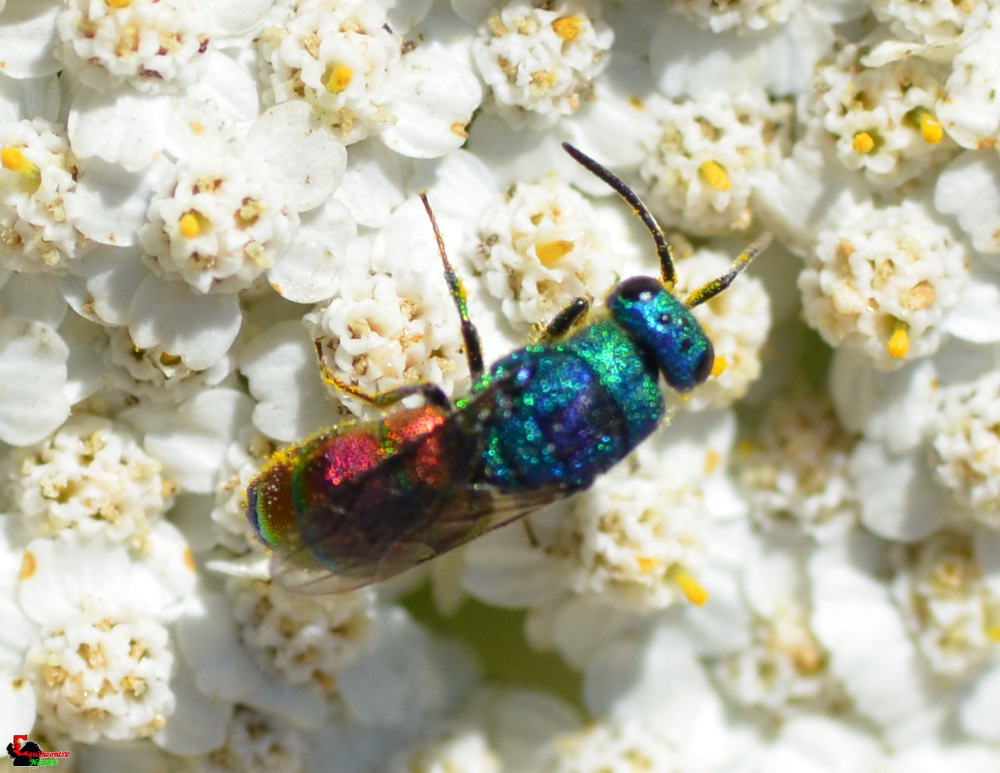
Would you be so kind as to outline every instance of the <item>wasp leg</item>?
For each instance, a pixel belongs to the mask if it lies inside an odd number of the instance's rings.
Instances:
[[[557,340],[563,337],[588,313],[590,306],[590,299],[578,297],[570,301],[541,331],[538,336],[539,342],[549,342]]]
[[[426,403],[446,408],[451,408],[451,402],[439,386],[428,383],[423,383],[399,387],[395,389],[370,394],[353,385],[342,380],[335,375],[325,360],[321,342],[313,341],[321,367],[321,376],[326,383],[339,391],[361,400],[371,405],[383,408],[393,405],[405,398],[415,394],[422,395]]]
[[[484,372],[484,364],[480,339],[476,328],[469,317],[467,305],[467,292],[447,256],[443,239],[425,192],[421,191],[419,196],[429,217],[437,244],[450,294],[460,317],[463,342],[472,382],[476,383]]]

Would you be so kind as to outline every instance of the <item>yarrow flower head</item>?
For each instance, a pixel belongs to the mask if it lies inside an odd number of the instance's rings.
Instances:
[[[124,547],[115,545],[100,536],[85,541],[77,534],[31,541],[22,558],[18,598],[22,608],[39,626],[39,634],[25,656],[25,672],[34,685],[39,716],[47,728],[87,743],[145,738],[162,730],[177,704],[169,683],[173,668],[173,655],[165,623],[180,610],[193,587],[194,576],[186,546],[174,529],[160,524],[149,557],[138,563],[130,559]]]
[[[772,104],[764,93],[749,91],[734,97],[719,93],[697,100],[672,101],[656,96],[646,103],[654,126],[646,141],[649,150],[638,170],[646,184],[645,197],[648,205],[666,223],[700,235],[712,235],[731,229],[744,230],[751,225],[752,215],[749,202],[756,172],[777,161],[782,153],[790,112],[787,102]]]
[[[888,23],[893,33],[901,39],[930,43],[955,40],[968,26],[978,24],[986,14],[990,4],[985,2],[955,2],[949,0],[872,0],[872,12],[879,21]]]
[[[477,228],[478,244],[470,257],[476,270],[484,275],[486,287],[491,295],[501,300],[504,315],[511,323],[544,324],[573,298],[600,295],[613,281],[606,255],[609,248],[607,236],[597,229],[594,209],[585,198],[552,176],[537,184],[519,184],[513,187],[493,206],[487,207]]]
[[[141,547],[149,535],[152,524],[172,506],[171,485],[162,478],[160,461],[145,453],[127,429],[105,418],[77,414],[49,439],[33,446],[13,451],[8,464],[7,477],[11,502],[38,533],[52,535],[67,529],[89,537],[101,532],[116,541],[126,542],[133,547]]]
[[[211,38],[204,32],[208,26],[198,3],[189,0],[67,0],[66,7],[57,18],[58,33],[62,46],[56,50],[68,70],[91,88],[102,90],[116,88],[125,83],[141,91],[157,92],[191,84],[197,77]]]
[[[970,509],[974,518],[993,529],[1000,529],[1000,374],[990,373],[968,384],[946,388],[941,391],[937,425],[932,444],[935,478],[949,490],[958,504]]]
[[[0,124],[0,266],[19,272],[56,271],[80,256],[90,244],[74,225],[79,216],[79,206],[76,201],[78,168],[65,135],[65,128],[40,118]]]
[[[673,0],[671,7],[678,12],[699,26],[716,32],[733,31],[738,34],[760,31],[785,23],[800,6],[800,0],[738,0],[734,2],[719,3],[714,0]]]
[[[899,570],[894,583],[894,592],[919,650],[934,672],[945,677],[960,678],[975,674],[982,666],[994,662],[1000,649],[1000,596],[991,587],[985,576],[988,569],[978,563],[973,541],[967,537],[945,532],[911,548],[899,548],[893,553]]]
[[[180,278],[201,292],[236,292],[248,288],[283,255],[299,222],[297,214],[284,205],[277,192],[262,175],[249,168],[247,159],[223,153],[185,159],[177,167],[173,181],[163,193],[152,201],[148,210],[148,223],[139,229],[139,237],[148,255],[149,264],[162,276]]]
[[[265,671],[280,673],[284,680],[293,684],[317,683],[324,691],[333,692],[337,689],[337,672],[357,660],[367,645],[367,636],[374,614],[375,595],[370,591],[322,596],[294,594],[269,581],[228,578],[227,586],[235,621],[241,629],[241,640]]]
[[[262,713],[246,707],[238,707],[228,725],[225,742],[221,747],[210,752],[206,757],[212,771],[256,771],[260,773],[291,773],[308,769],[308,760],[312,755],[305,739],[299,731],[275,715]]]
[[[481,733],[470,730],[453,730],[425,741],[416,748],[396,755],[386,769],[388,773],[500,773],[502,769],[499,755],[491,749],[486,738]]]
[[[800,277],[805,319],[833,346],[847,346],[864,353],[884,369],[896,368],[905,361],[933,354],[940,344],[942,319],[955,304],[967,280],[968,272],[963,249],[948,228],[938,222],[925,206],[910,200],[901,204],[880,209],[870,202],[845,207],[830,217],[827,226],[818,233],[813,250],[813,260]]]
[[[760,433],[759,446],[739,461],[740,479],[756,506],[757,514],[766,526],[784,518],[793,518],[801,528],[815,538],[829,531],[842,532],[854,522],[857,514],[857,496],[847,471],[848,458],[855,439],[840,425],[829,400],[816,395],[792,397],[782,396],[774,401]]]
[[[846,169],[863,171],[866,180],[878,189],[896,188],[932,169],[942,167],[958,150],[945,133],[935,113],[936,106],[943,97],[946,73],[941,66],[914,55],[875,67],[865,67],[859,46],[849,44],[840,51],[833,62],[819,69],[814,82],[814,95],[803,95],[800,105],[803,120],[813,127],[819,142],[833,142],[836,157]]]
[[[681,482],[643,474],[635,457],[622,463],[600,478],[588,492],[572,500],[551,552],[567,555],[572,566],[569,583],[576,592],[608,595],[621,603],[641,609],[659,609],[687,600],[701,605],[707,597],[694,576],[701,559],[707,531],[707,520],[700,488],[704,481]]]
[[[478,37],[473,41],[472,54],[481,78],[490,89],[490,106],[514,127],[546,128],[574,112],[591,97],[592,83],[607,65],[607,57],[614,39],[614,31],[601,20],[599,4],[586,0],[511,0],[489,15],[479,26]],[[452,0],[460,14],[465,3]]]
[[[307,102],[320,122],[329,127],[346,146],[375,134],[398,152],[412,157],[437,157],[460,146],[466,138],[465,128],[481,99],[481,90],[470,68],[442,51],[432,52],[403,41],[378,4],[359,0],[302,0],[282,23],[265,29],[259,41],[262,58],[266,64],[264,101],[274,104],[301,99]]]
[[[448,396],[467,383],[468,374],[462,349],[462,341],[454,310],[438,271],[428,272],[412,266],[388,272],[379,272],[343,280],[336,296],[327,304],[306,315],[304,321],[313,339],[322,342],[325,362],[336,378],[371,394],[422,382],[440,385]],[[333,389],[334,394],[353,411],[364,411],[367,407]]]

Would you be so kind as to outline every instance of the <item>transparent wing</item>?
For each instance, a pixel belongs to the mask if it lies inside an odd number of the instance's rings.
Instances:
[[[428,507],[419,525],[401,532],[384,535],[389,538],[378,540],[376,549],[364,555],[356,554],[339,555],[340,566],[333,568],[310,545],[285,559],[276,558],[273,567],[275,581],[288,589],[307,594],[323,594],[349,591],[385,580],[574,493],[564,487],[551,486],[540,489],[510,490],[483,484],[451,486],[432,507]]]

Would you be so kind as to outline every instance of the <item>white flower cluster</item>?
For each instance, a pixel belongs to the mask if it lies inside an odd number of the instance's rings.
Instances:
[[[993,528],[1000,528],[1000,406],[1000,374],[990,373],[973,382],[942,390],[938,415],[939,425],[933,441],[935,478],[948,489],[959,504],[970,509],[976,519]]]
[[[785,125],[790,118],[789,106],[783,102],[773,106],[764,92],[749,91],[734,97],[715,92],[704,99],[668,100],[660,98],[647,101],[647,109],[655,125],[648,139],[649,150],[639,169],[646,186],[647,204],[669,224],[699,235],[712,235],[731,229],[739,231],[749,227],[752,220],[750,201],[756,174],[780,155]]]
[[[837,54],[836,59],[818,72],[813,96],[800,102],[805,120],[818,135],[832,141],[837,159],[846,169],[863,171],[867,182],[880,189],[898,187],[933,169],[944,165],[955,152],[955,145],[944,131],[937,115],[937,105],[943,97],[947,68],[922,58],[914,56],[876,66],[868,66],[859,46],[847,45]]]
[[[481,24],[472,46],[472,55],[482,79],[489,88],[492,99],[489,104],[511,125],[542,129],[550,127],[562,117],[571,115],[592,97],[592,83],[607,65],[607,56],[614,39],[614,31],[600,19],[600,6],[590,0],[556,0],[552,3],[533,0],[511,0],[489,14]]]
[[[62,47],[55,52],[86,86],[101,90],[117,87],[124,83],[141,91],[156,91],[190,84],[199,74],[198,66],[211,42],[199,4],[190,0],[108,0],[101,2],[86,0],[67,0],[65,9],[58,15],[57,28]]]
[[[540,183],[516,185],[487,209],[477,227],[478,245],[471,255],[472,266],[482,275],[488,292],[500,301],[504,316],[514,324],[541,325],[547,323],[573,298],[594,297],[611,287],[612,277],[603,256],[611,247],[607,236],[596,229],[597,223],[595,210],[579,193],[550,177]]]
[[[816,235],[813,258],[799,278],[806,320],[832,345],[850,347],[863,352],[884,368],[898,367],[903,361],[932,355],[940,345],[942,325],[948,312],[958,303],[968,277],[967,261],[964,251],[950,229],[918,202],[905,202],[901,205],[881,209],[864,202],[850,210],[851,219],[832,216],[829,225]]]
[[[801,0],[739,0],[735,2],[719,3],[712,0],[673,0],[671,8],[700,26],[708,28],[715,32],[727,31],[745,34],[751,32],[759,31],[785,24],[799,8]]]
[[[391,273],[380,272],[344,280],[337,296],[303,318],[312,338],[323,343],[324,361],[336,378],[371,395],[422,382],[439,384],[449,396],[468,379],[456,311],[447,296],[443,278],[437,270],[425,271],[414,268]],[[344,401],[352,410],[363,410],[356,400],[345,396]]]
[[[276,192],[248,168],[245,160],[216,156],[190,159],[175,169],[175,178],[162,197],[155,197],[150,204],[147,223],[139,229],[139,237],[148,255],[150,265],[167,277],[177,275],[201,292],[234,292],[249,288],[287,249],[298,220],[294,212],[287,211]]]
[[[72,418],[51,438],[37,445],[13,451],[7,465],[8,495],[19,513],[31,522],[33,530],[48,536],[69,528],[88,538],[99,533],[140,548],[150,534],[151,527],[172,505],[172,485],[161,476],[161,463],[143,451],[128,430],[102,418],[81,415]]]
[[[60,269],[86,251],[87,241],[77,229],[78,206],[74,200],[77,190],[77,172],[76,163],[62,127],[40,118],[0,124],[0,263],[4,268],[22,272],[53,271]]]

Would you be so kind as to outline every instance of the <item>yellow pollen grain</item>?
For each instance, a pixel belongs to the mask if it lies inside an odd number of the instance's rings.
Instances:
[[[353,70],[343,65],[336,65],[332,70],[326,83],[326,87],[329,92],[335,94],[341,94],[350,84],[353,77]]]
[[[887,346],[887,350],[890,356],[895,359],[903,359],[907,356],[909,348],[909,337],[905,328],[899,327],[894,331],[889,340]]]
[[[26,158],[19,148],[11,147],[0,149],[0,162],[5,169],[19,174],[37,179],[40,179],[40,169]]]
[[[202,232],[202,228],[200,219],[196,213],[191,210],[182,215],[179,221],[179,227],[181,235],[186,238],[191,239],[199,236]]]
[[[686,599],[691,603],[700,607],[704,606],[709,597],[708,593],[688,572],[681,570],[676,574],[676,581]]]
[[[582,30],[583,20],[578,17],[562,17],[552,22],[552,28],[555,33],[566,42],[572,42],[578,38]]]
[[[714,190],[722,192],[730,189],[730,181],[723,167],[715,161],[709,160],[701,164],[700,171],[707,184]]]
[[[1000,625],[996,624],[992,624],[986,627],[985,632],[986,636],[992,641],[996,642],[1000,642]]]
[[[125,8],[131,5],[131,0],[106,0],[106,5],[110,8],[120,9],[121,8]]]
[[[706,474],[710,474],[717,468],[721,461],[721,456],[715,449],[710,449],[706,454],[704,466],[704,471]]]
[[[23,582],[32,578],[37,570],[37,562],[34,556],[30,551],[26,551],[23,556],[19,572],[19,580]]]
[[[866,132],[859,132],[853,136],[852,146],[853,150],[860,154],[866,154],[871,152],[874,148],[875,142],[872,136]]]
[[[943,128],[935,116],[928,112],[922,112],[919,118],[919,125],[923,139],[929,144],[938,144],[943,138]]]
[[[728,360],[723,356],[715,356],[711,372],[711,376],[715,378],[719,377],[728,367]]]
[[[655,572],[661,563],[658,559],[649,557],[639,556],[636,559],[640,572],[647,575]]]
[[[555,240],[535,245],[537,257],[543,265],[549,268],[574,249],[575,243],[569,240]]]

